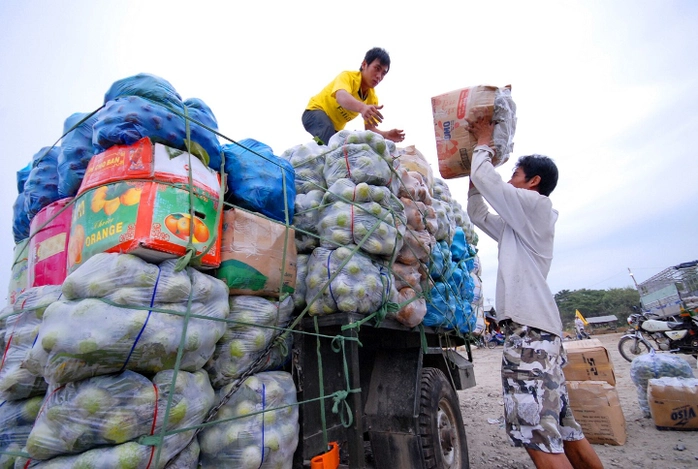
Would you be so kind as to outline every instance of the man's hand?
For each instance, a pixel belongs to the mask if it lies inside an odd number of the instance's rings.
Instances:
[[[365,105],[361,110],[361,114],[365,122],[371,125],[376,125],[382,122],[383,117],[380,111],[383,107],[381,104],[380,106],[374,105]]]
[[[404,140],[405,136],[403,130],[396,129],[392,129],[384,133],[383,137],[390,140],[394,142],[401,142]]]
[[[476,137],[478,145],[483,145],[492,146],[492,139],[494,124],[489,117],[480,117],[473,122],[469,120],[467,129]]]

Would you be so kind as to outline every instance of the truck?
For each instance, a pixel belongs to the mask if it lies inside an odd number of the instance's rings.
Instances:
[[[667,317],[679,315],[683,312],[695,313],[698,308],[698,260],[694,260],[668,267],[641,283],[637,284],[637,289],[640,294],[640,298],[643,309],[660,317]]]

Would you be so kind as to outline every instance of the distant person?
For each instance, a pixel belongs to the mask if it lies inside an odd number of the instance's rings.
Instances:
[[[590,338],[589,334],[585,332],[584,322],[578,317],[575,317],[575,325],[576,333],[578,340]]]
[[[381,48],[372,48],[367,53],[358,71],[345,71],[341,73],[321,91],[311,98],[302,116],[302,122],[306,130],[321,144],[328,144],[330,137],[344,128],[347,123],[359,115],[363,117],[366,130],[370,130],[394,142],[403,142],[405,133],[401,130],[395,129],[387,131],[381,131],[376,127],[384,120],[381,111],[383,106],[378,104],[378,99],[374,89],[383,79],[390,69],[390,58],[387,52]]]
[[[498,243],[499,257],[496,288],[496,304],[497,318],[505,333],[501,372],[502,376],[506,430],[513,444],[526,449],[537,468],[603,468],[602,463],[575,420],[569,405],[569,399],[562,368],[566,362],[566,355],[562,345],[562,322],[547,280],[553,253],[554,228],[558,214],[548,197],[557,184],[558,170],[551,158],[539,155],[523,156],[518,160],[512,177],[506,184],[492,164],[493,151],[491,147],[493,123],[487,118],[468,124],[477,141],[472,159],[467,211],[472,222]],[[488,205],[497,213],[490,212]]]

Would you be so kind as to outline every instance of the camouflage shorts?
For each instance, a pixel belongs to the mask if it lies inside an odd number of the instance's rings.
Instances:
[[[505,338],[501,373],[502,377],[506,428],[508,434],[514,445],[550,453],[564,453],[563,441],[575,441],[584,438],[581,427],[575,420],[568,403],[568,395],[562,368],[566,362],[566,356],[559,336],[537,329],[511,322],[505,325]]]

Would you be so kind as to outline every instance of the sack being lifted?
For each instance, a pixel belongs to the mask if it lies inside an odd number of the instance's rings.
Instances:
[[[467,129],[467,120],[473,121],[482,116],[491,118],[494,123],[493,148],[495,155],[492,160],[493,166],[499,166],[507,161],[513,149],[513,138],[516,126],[516,107],[511,97],[511,85],[501,88],[490,86],[476,86],[453,91],[432,98],[432,105],[439,171],[443,178],[450,179],[469,175],[473,151],[477,143],[475,137]]]

